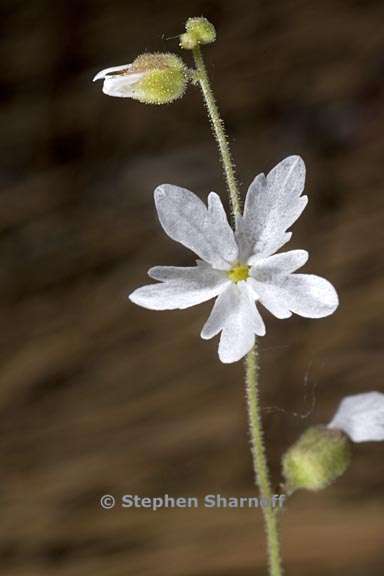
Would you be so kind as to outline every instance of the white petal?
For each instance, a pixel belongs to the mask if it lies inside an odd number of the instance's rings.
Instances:
[[[280,287],[263,282],[257,282],[254,278],[249,278],[248,283],[253,290],[256,298],[267,310],[277,318],[282,319],[286,319],[292,316],[292,314],[286,301],[282,296]]]
[[[183,188],[165,184],[155,189],[155,201],[160,222],[166,233],[173,239],[181,243],[194,252],[201,258],[217,269],[228,270],[232,261],[236,260],[238,252],[234,234],[228,222],[219,197],[212,192],[209,196],[209,208],[193,193]]]
[[[230,288],[229,286],[216,300],[209,316],[201,331],[201,338],[206,339],[210,339],[218,334],[223,328],[230,313],[232,299],[234,298],[232,284]]]
[[[305,176],[305,166],[303,160],[298,156],[290,156],[273,168],[266,177],[262,174],[258,175],[249,187],[245,203],[243,216],[237,218],[237,236],[240,246],[241,258],[247,258],[252,254],[259,254],[263,256],[269,256],[282,247],[290,239],[291,233],[285,232],[300,215],[304,209],[308,200],[306,196],[301,197],[304,188]]]
[[[255,334],[260,335],[265,335],[265,327],[263,321],[249,292],[245,282],[241,282],[237,284],[232,284],[220,295],[216,301],[209,317],[201,332],[201,338],[208,339],[216,335],[221,331],[222,332],[219,345],[219,358],[224,363],[231,363],[239,360],[248,353],[254,344],[255,340]]]
[[[225,283],[228,284],[230,281],[227,275],[224,271],[214,270],[208,263],[198,260],[196,266],[189,267],[167,266],[156,266],[149,269],[148,274],[151,278],[160,281],[165,282],[178,280],[194,282],[200,283],[205,286],[209,285]]]
[[[273,314],[279,318],[289,317],[289,311],[304,317],[313,318],[318,318],[327,316],[333,313],[336,309],[338,305],[338,297],[336,291],[330,282],[325,279],[318,276],[304,274],[272,275],[268,278],[265,277],[255,278],[252,270],[252,278],[249,282],[262,304]]]
[[[136,289],[129,297],[132,302],[145,308],[156,310],[184,309],[203,302],[215,297],[223,291],[230,283],[225,273],[214,270],[210,267],[201,265],[189,268],[167,267],[158,267],[152,268],[149,272],[152,278],[164,281],[157,284],[152,284]]]
[[[379,392],[370,392],[346,397],[342,400],[334,417],[327,427],[342,430],[355,442],[374,441],[384,440],[384,394]]]
[[[249,283],[254,291],[257,298],[274,316],[280,319],[284,319],[289,318],[292,314],[289,308],[286,298],[282,297],[280,285],[283,280],[281,278],[276,286],[276,278],[281,275],[285,276],[290,273],[295,271],[306,263],[308,259],[308,252],[304,250],[294,250],[284,253],[276,254],[266,258],[261,258],[255,255],[249,259],[248,263],[253,265],[251,269],[252,278],[249,279]]]
[[[131,67],[131,64],[127,64],[123,65],[112,67],[107,68],[99,72],[94,76],[93,81],[97,81],[97,80],[106,78],[110,73],[115,73],[120,71],[127,70]]]
[[[208,215],[209,225],[212,229],[212,232],[219,240],[221,247],[225,247],[225,259],[233,262],[238,256],[238,249],[234,232],[231,226],[229,225],[226,213],[220,198],[215,192],[211,192],[208,196]]]
[[[264,258],[256,255],[252,256],[248,259],[248,264],[252,266],[256,278],[258,273],[262,274],[291,273],[302,267],[308,260],[309,256],[308,252],[305,250],[294,250],[277,254]]]
[[[287,277],[283,287],[287,295],[288,304],[291,311],[304,317],[313,318],[318,318],[327,316],[333,313],[338,306],[339,302],[338,296],[336,291],[332,284],[327,280],[319,276],[306,274],[292,274]]]
[[[116,97],[129,98],[140,99],[141,92],[137,87],[137,82],[142,79],[144,73],[138,73],[125,76],[107,77],[104,81],[103,87],[102,89],[105,94]]]

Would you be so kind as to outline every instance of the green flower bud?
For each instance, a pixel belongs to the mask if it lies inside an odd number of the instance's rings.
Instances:
[[[139,56],[130,64],[106,69],[96,75],[93,80],[104,79],[103,92],[111,96],[124,97],[129,97],[148,104],[165,104],[170,103],[179,98],[184,94],[188,80],[187,70],[182,60],[177,55],[166,53],[147,53]]]
[[[180,37],[180,44],[179,42],[180,47],[184,49],[191,50],[197,46],[198,42],[194,36],[188,33],[183,33]]]
[[[186,32],[180,36],[180,46],[185,49],[192,49],[201,44],[208,44],[214,42],[216,39],[216,31],[214,26],[205,17],[196,17],[194,18],[188,18],[186,25]]]
[[[286,482],[286,491],[291,493],[298,489],[317,491],[324,489],[345,472],[349,466],[351,458],[351,447],[348,437],[342,431],[330,429],[322,426],[308,428],[297,442],[292,445],[285,454],[282,461],[283,472]]]

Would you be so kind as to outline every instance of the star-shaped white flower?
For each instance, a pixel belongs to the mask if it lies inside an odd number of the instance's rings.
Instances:
[[[168,235],[194,252],[200,258],[193,267],[156,266],[148,271],[150,277],[161,282],[138,288],[129,297],[132,302],[149,309],[157,310],[184,309],[217,297],[209,317],[201,332],[202,339],[209,339],[220,333],[219,356],[222,362],[231,363],[239,360],[251,350],[257,336],[265,335],[265,325],[255,303],[260,303],[278,318],[289,318],[293,313],[310,318],[319,318],[332,314],[338,306],[338,296],[333,286],[326,279],[313,275],[293,273],[308,261],[308,251],[296,250],[275,254],[292,236],[287,230],[300,215],[307,204],[307,196],[301,196],[304,188],[305,168],[303,160],[297,156],[290,156],[273,168],[266,177],[262,174],[258,175],[249,187],[242,216],[237,216],[235,232],[230,226],[219,196],[213,192],[208,195],[208,207],[195,195],[186,189],[166,184],[156,188],[154,195],[160,223]]]
[[[369,392],[346,397],[342,400],[334,417],[327,428],[343,430],[354,442],[376,441],[380,441],[384,440],[384,394],[379,392]]]

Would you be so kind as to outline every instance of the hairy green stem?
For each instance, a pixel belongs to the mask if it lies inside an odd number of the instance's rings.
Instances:
[[[260,491],[261,496],[266,499],[266,505],[262,508],[264,517],[267,540],[268,544],[269,570],[271,576],[280,576],[283,574],[281,558],[278,519],[278,508],[272,508],[272,492],[264,442],[258,389],[257,382],[258,373],[257,358],[257,353],[256,348],[246,356],[246,379],[247,399],[253,461],[255,479]]]
[[[220,116],[219,111],[210,84],[207,72],[202,55],[200,47],[198,46],[193,49],[193,55],[196,67],[198,81],[200,85],[208,111],[208,115],[211,123],[213,132],[218,145],[220,156],[224,171],[232,208],[234,215],[240,214],[240,196],[237,184],[233,163],[223,122]]]
[[[258,486],[262,498],[266,500],[267,506],[262,507],[268,547],[269,569],[270,576],[279,576],[283,575],[281,559],[277,509],[272,508],[272,492],[263,437],[261,414],[258,393],[257,378],[258,374],[256,345],[246,358],[246,379],[248,414],[252,448],[253,465],[255,474],[255,480]],[[232,210],[235,216],[241,213],[240,196],[228,142],[224,127],[211,87],[200,47],[198,46],[192,50],[196,68],[196,76],[201,88],[214,135],[217,142],[231,203]]]

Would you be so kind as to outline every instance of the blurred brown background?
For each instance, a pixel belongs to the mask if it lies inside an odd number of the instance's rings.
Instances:
[[[280,454],[307,426],[329,420],[343,395],[384,388],[382,377],[383,290],[384,10],[382,2],[330,0],[171,2],[1,0],[1,95],[0,294],[1,341],[0,396],[0,566],[5,576],[150,576],[245,576],[266,574],[261,515],[258,510],[101,510],[98,501],[102,494],[200,496],[209,493],[237,496],[254,495],[242,379],[242,365],[220,366],[217,357],[217,341],[203,342],[198,334],[212,304],[170,313],[149,312],[128,303],[127,293],[146,281],[146,271],[152,264],[191,264],[193,256],[165,236],[156,220],[151,191],[163,181],[183,185],[205,198],[210,189],[225,194],[222,176],[198,89],[191,87],[184,98],[172,106],[154,107],[104,96],[91,77],[103,67],[127,63],[144,50],[177,51],[177,38],[187,17],[204,14],[217,25],[218,41],[206,53],[218,99],[230,133],[243,192],[256,172],[268,170],[287,154],[300,153],[307,163],[310,204],[294,229],[292,247],[308,248],[312,257],[306,269],[329,278],[338,288],[342,304],[335,315],[323,320],[292,319],[278,322],[263,310],[269,332],[260,342],[264,420],[275,486],[280,482]],[[282,521],[287,575],[383,575],[384,447],[380,443],[357,445],[351,470],[330,489],[318,495],[297,494],[288,505]]]

